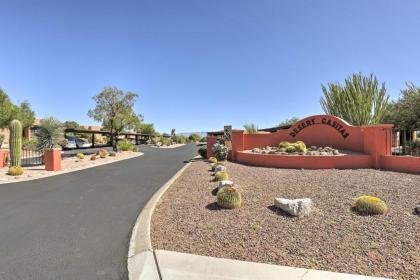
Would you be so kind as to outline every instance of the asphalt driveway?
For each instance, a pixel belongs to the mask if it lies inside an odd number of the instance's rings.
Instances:
[[[126,265],[128,246],[132,228],[139,213],[153,193],[178,171],[184,164],[196,154],[197,148],[194,144],[174,149],[159,149],[142,146],[143,156],[81,171],[27,182],[0,185],[0,279],[43,279],[72,279],[127,279]]]

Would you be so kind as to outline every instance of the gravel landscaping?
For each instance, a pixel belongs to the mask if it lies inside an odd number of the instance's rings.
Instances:
[[[226,164],[231,179],[242,194],[242,208],[229,210],[220,209],[215,202],[214,190],[216,183],[211,181],[212,177],[209,171],[209,164],[203,161],[196,161],[188,168],[167,191],[159,202],[153,215],[151,234],[154,248],[218,257],[299,267],[402,279],[420,279],[420,217],[413,214],[413,209],[420,201],[420,176],[401,173],[375,170],[295,170],[252,167],[231,163]],[[315,209],[309,216],[300,218],[292,217],[273,206],[274,197],[297,198],[309,197],[313,200]],[[350,210],[356,198],[362,195],[371,195],[379,197],[387,203],[389,210],[388,214],[373,216],[361,216]]]

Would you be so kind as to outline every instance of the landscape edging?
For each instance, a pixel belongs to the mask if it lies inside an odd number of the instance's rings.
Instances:
[[[129,277],[129,279],[141,279],[140,271],[135,269],[136,265],[136,256],[143,253],[148,252],[153,252],[151,241],[150,233],[151,225],[151,221],[154,210],[158,202],[162,196],[166,191],[180,176],[191,164],[191,161],[186,164],[179,170],[163,185],[154,193],[140,213],[133,228],[129,244],[127,265]],[[194,158],[201,157],[198,156]]]
[[[75,169],[66,170],[52,171],[48,171],[49,173],[42,175],[38,177],[28,177],[14,181],[0,181],[0,185],[3,184],[8,184],[17,183],[36,180],[54,176],[65,174],[82,170],[96,167],[113,163],[125,160],[136,158],[141,156],[145,154],[139,151],[138,155],[136,155],[132,157],[121,159],[116,159],[112,161],[98,163],[98,164],[88,166],[73,168]]]

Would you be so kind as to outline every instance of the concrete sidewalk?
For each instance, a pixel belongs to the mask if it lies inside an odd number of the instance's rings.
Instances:
[[[161,250],[146,251],[135,256],[135,262],[132,263],[137,271],[138,278],[130,280],[195,280],[243,280],[277,280],[281,279],[294,280],[377,280],[386,278],[381,278],[332,272],[290,267],[265,264],[202,256],[190,254]]]

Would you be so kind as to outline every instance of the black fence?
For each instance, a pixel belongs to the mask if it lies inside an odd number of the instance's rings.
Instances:
[[[35,166],[44,164],[44,160],[43,153],[33,149],[22,149],[21,160],[21,166],[24,167]],[[11,164],[10,158],[9,157],[8,161],[9,167]]]
[[[416,156],[420,156],[420,129],[412,129],[408,130],[393,130],[392,143],[392,155],[399,155],[403,156],[405,155]]]

